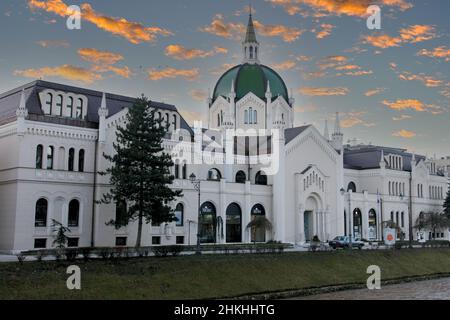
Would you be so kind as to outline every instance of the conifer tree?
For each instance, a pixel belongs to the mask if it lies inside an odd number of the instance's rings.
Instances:
[[[125,125],[117,129],[117,142],[113,143],[114,155],[104,155],[105,159],[109,160],[112,166],[100,174],[105,175],[110,175],[111,190],[102,197],[101,203],[115,203],[121,210],[121,215],[107,224],[113,225],[118,229],[136,221],[138,225],[136,247],[141,247],[142,230],[143,224],[153,223],[158,224],[175,221],[175,216],[172,209],[166,204],[181,196],[181,191],[172,191],[169,186],[175,178],[170,174],[170,169],[174,164],[170,156],[164,152],[163,139],[167,132],[167,128],[162,119],[157,118],[155,110],[150,107],[150,102],[143,94],[128,111]]]
[[[444,212],[449,219],[450,219],[450,187],[447,192],[446,198],[443,206],[444,208]]]

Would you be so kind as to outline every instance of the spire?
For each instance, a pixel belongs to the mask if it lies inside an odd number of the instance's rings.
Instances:
[[[336,115],[336,120],[335,125],[334,134],[341,134],[341,128],[340,121],[339,112],[337,112]]]
[[[252,15],[251,6],[250,7],[250,11],[249,18],[246,35],[244,43],[257,43],[256,36]]]
[[[324,138],[329,141],[330,139],[329,131],[328,126],[328,120],[325,120]]]
[[[98,111],[98,116],[106,118],[108,115],[108,111],[106,98],[106,94],[104,92],[102,95],[101,105]]]
[[[259,64],[259,44],[256,38],[256,34],[253,19],[251,10],[250,9],[249,19],[245,39],[242,45],[243,47],[244,63],[255,64]]]

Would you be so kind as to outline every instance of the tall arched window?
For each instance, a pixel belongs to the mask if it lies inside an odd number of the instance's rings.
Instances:
[[[79,225],[79,217],[80,205],[78,200],[74,199],[75,200],[70,201],[69,205],[68,220],[68,227],[78,227]]]
[[[354,182],[350,182],[348,185],[347,191],[351,191],[350,190],[354,193],[356,193],[356,184]]]
[[[262,223],[256,223],[254,227],[252,227],[251,234],[251,241],[254,242],[265,242],[266,240],[266,230],[268,226],[264,227],[262,221],[260,222]],[[266,218],[265,219],[266,214],[265,209],[261,204],[256,204],[251,210],[251,221],[260,220],[265,220]]]
[[[245,175],[244,171],[238,171],[236,175],[235,181],[237,182],[235,183],[239,183],[244,184],[246,181],[246,173]]]
[[[220,114],[217,114],[217,127],[220,127]]]
[[[42,145],[38,145],[36,149],[36,168],[38,169],[42,169],[43,163],[43,147]]]
[[[62,113],[63,109],[62,110],[63,102],[63,96],[61,95],[57,95],[56,101],[56,105],[55,115],[62,116]]]
[[[250,46],[250,59],[253,59],[253,54],[254,50],[253,52],[253,46]]]
[[[116,202],[115,220],[116,224],[117,225],[121,225],[126,223],[127,208],[127,204],[126,201],[123,200]]]
[[[404,228],[405,226],[405,217],[404,212],[401,212],[401,228]]]
[[[79,151],[78,166],[78,171],[80,172],[84,172],[85,153],[85,151],[84,149],[80,149]]]
[[[165,126],[167,130],[169,129],[170,125],[170,118],[169,113],[166,113],[165,116]]]
[[[208,172],[208,180],[213,181],[220,181],[222,178],[220,171],[217,169],[210,169]]]
[[[353,212],[353,236],[356,238],[361,238],[362,236],[362,214],[360,209],[358,208],[356,208]]]
[[[83,117],[83,101],[80,97],[79,99],[77,99],[76,116],[77,119],[82,119]]]
[[[244,113],[244,124],[249,124],[249,115],[248,110],[245,110]]]
[[[253,112],[253,124],[257,124],[257,112],[255,109]]]
[[[268,183],[267,179],[267,175],[266,175],[261,171],[260,171],[256,174],[255,179],[255,184],[258,185],[267,185]]]
[[[238,243],[242,242],[242,212],[240,206],[235,203],[231,203],[228,207],[226,211],[226,243]]]
[[[75,151],[74,147],[69,149],[68,164],[68,171],[69,171],[73,172],[74,170]]]
[[[35,211],[35,227],[46,227],[47,225],[47,220],[48,202],[46,199],[42,198],[36,202]]]
[[[173,122],[172,124],[174,132],[176,129],[177,131],[177,116],[175,115],[173,115]]]
[[[73,113],[74,101],[73,97],[69,97],[68,99],[66,108],[67,108],[66,116],[71,117],[73,117]]]
[[[201,213],[199,226],[200,228],[199,234],[201,243],[216,243],[216,209],[214,205],[210,202],[205,202],[201,207],[200,211]]]
[[[54,148],[53,146],[49,146],[47,149],[47,169],[49,170],[53,170],[54,166]]]
[[[373,209],[372,208],[369,212],[368,220],[369,226],[369,238],[370,240],[374,240],[377,239],[377,220],[376,211]]]
[[[182,179],[185,180],[187,179],[187,164],[185,163],[183,163],[182,170]]]
[[[50,93],[48,93],[46,99],[45,106],[46,104],[46,114],[47,114],[51,115],[52,113],[53,101],[53,95]]]
[[[175,211],[176,225],[177,227],[181,227],[184,226],[184,207],[181,203],[177,205]]]

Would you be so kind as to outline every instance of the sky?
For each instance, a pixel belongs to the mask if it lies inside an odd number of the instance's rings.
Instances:
[[[327,119],[332,130],[336,111],[340,113],[346,141],[405,148],[413,152],[430,156],[450,156],[450,45],[449,40],[450,18],[450,0],[251,0],[260,49],[260,60],[280,73],[295,98],[295,125],[314,124],[321,132]],[[213,90],[217,81],[226,70],[242,62],[241,45],[248,19],[249,1],[233,0],[84,0],[0,0],[0,93],[40,78],[45,80],[135,97],[144,94],[153,100],[174,104],[187,121],[206,120],[208,90]],[[381,30],[370,30],[367,26],[367,7],[376,3],[381,9]],[[67,8],[77,4],[81,9],[81,30],[69,30],[66,23],[71,13]]]

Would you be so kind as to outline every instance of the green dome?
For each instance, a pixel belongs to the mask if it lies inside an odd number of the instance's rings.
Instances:
[[[250,92],[251,92],[265,101],[265,93],[267,90],[267,82],[269,81],[273,99],[275,99],[279,96],[282,96],[288,103],[288,91],[284,82],[280,76],[272,69],[266,66],[258,64],[242,64],[244,65],[239,65],[227,71],[219,80],[214,90],[213,97],[214,102],[219,96],[227,98],[230,93],[232,81],[234,80],[236,96],[238,101]]]

